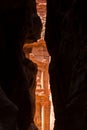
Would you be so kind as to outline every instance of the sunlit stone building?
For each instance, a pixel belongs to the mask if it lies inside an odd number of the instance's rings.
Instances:
[[[49,55],[47,51],[46,45],[44,40],[40,39],[38,42],[28,45],[27,46],[26,53],[26,57],[30,59],[35,63],[37,64],[38,69],[36,81],[36,93],[35,91],[36,97],[36,108],[35,117],[34,119],[37,126],[39,130],[52,130],[53,128],[54,120],[54,116],[52,102],[51,94],[50,89],[49,78],[48,69],[50,61],[51,60]],[[31,50],[30,48],[32,48],[32,52],[29,53],[30,49]]]
[[[37,77],[36,94],[36,109],[35,118],[35,122],[38,127],[39,130],[50,130],[50,114],[51,110],[50,112],[51,109],[50,94],[49,80],[48,69],[49,64],[50,60],[50,57],[47,51],[45,43],[42,39],[41,41],[40,41],[36,44],[37,45],[33,47],[32,52],[30,55],[30,59],[32,59],[32,61],[36,63],[38,67]]]

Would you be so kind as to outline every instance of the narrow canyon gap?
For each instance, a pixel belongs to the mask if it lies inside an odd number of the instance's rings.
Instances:
[[[51,57],[51,61],[49,67],[50,81],[50,85],[52,96],[53,104],[54,108],[55,120],[54,130],[87,130],[87,22],[86,17],[87,9],[85,0],[47,0],[47,11],[46,22],[45,39],[47,47],[48,52]],[[35,81],[37,70],[37,65],[26,59],[23,52],[22,48],[24,43],[24,41],[30,43],[36,41],[40,38],[41,29],[42,27],[41,22],[37,14],[35,0],[21,0],[23,1],[18,0],[12,1],[8,0],[4,0],[0,2],[0,101],[4,98],[1,95],[2,93],[5,98],[3,104],[0,103],[0,120],[1,126],[5,130],[11,130],[16,129],[16,123],[20,130],[27,130],[33,128],[37,129],[37,127],[35,126],[33,118],[34,118],[35,109],[32,109],[35,99],[34,95],[35,85]],[[9,103],[8,108],[4,107],[5,103]],[[29,69],[30,66],[30,70],[25,69],[27,68]],[[31,52],[31,48],[29,51]]]
[[[25,43],[24,50],[27,58],[33,61],[33,63],[35,63],[37,64],[37,68],[36,85],[36,89],[35,93],[36,97],[36,104],[35,115],[34,117],[35,123],[37,126],[39,130],[53,130],[54,122],[54,116],[52,100],[50,88],[49,77],[48,71],[49,65],[51,58],[47,50],[46,44],[44,40],[45,31],[46,15],[46,1],[44,0],[36,0],[36,2],[37,12],[41,19],[43,26],[41,34],[41,39],[40,39],[36,42],[29,44]],[[32,50],[31,52],[29,51]]]

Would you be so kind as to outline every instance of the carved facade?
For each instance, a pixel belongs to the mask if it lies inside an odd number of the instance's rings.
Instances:
[[[27,51],[25,52],[29,52],[30,49],[28,48],[32,48],[32,50],[32,52],[30,53],[25,53],[27,54],[26,57],[30,59],[35,63],[37,64],[38,68],[36,83],[37,83],[36,86],[36,93],[35,91],[36,97],[36,110],[35,117],[34,119],[37,126],[39,130],[51,130],[53,127],[54,119],[52,103],[51,96],[49,81],[48,66],[49,68],[50,57],[47,51],[46,45],[44,41],[42,40],[41,40],[36,43],[34,43],[30,45],[27,48],[28,51]]]

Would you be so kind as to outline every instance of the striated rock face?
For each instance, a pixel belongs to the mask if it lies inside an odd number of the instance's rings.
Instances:
[[[34,73],[36,76],[36,68],[32,62],[31,64],[30,60],[27,65],[27,63],[22,49],[24,42],[27,39],[29,44],[32,41],[36,41],[40,36],[42,25],[39,16],[37,15],[36,6],[35,0],[25,0],[19,1],[21,0],[16,1],[12,0],[13,1],[7,0],[9,1],[5,0],[0,2],[0,85],[4,91],[7,97],[11,101],[17,106],[18,110],[17,127],[18,125],[19,130],[28,130],[28,129],[30,125],[33,121],[32,106],[31,100],[31,96],[29,92],[29,87],[31,88],[33,84],[34,81],[35,83],[35,77],[30,73]],[[29,67],[29,73],[27,72],[28,74],[24,73],[28,65]],[[7,108],[3,107],[3,111],[7,111],[10,113],[8,109],[8,106]],[[2,114],[4,118],[5,114],[0,111]],[[34,70],[32,72],[31,68],[33,69],[34,66]],[[5,125],[5,121],[3,126],[4,127]],[[0,99],[2,98],[0,94]],[[6,117],[7,119],[10,117]],[[10,128],[11,130],[14,128]],[[28,77],[29,79],[29,80],[27,79]],[[6,121],[9,122],[9,120]],[[1,118],[0,121],[2,120]],[[27,34],[28,32],[28,36]]]
[[[81,0],[80,1],[76,0],[70,0],[72,1],[64,0],[47,0],[47,10],[46,27],[45,38],[47,46],[49,53],[51,56],[51,62],[49,67],[50,79],[51,88],[54,107],[55,117],[55,119],[56,117],[54,130],[86,130],[87,128],[87,25],[86,14],[87,10],[86,6],[86,2]]]

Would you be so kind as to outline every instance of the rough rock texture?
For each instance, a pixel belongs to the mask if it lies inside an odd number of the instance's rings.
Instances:
[[[87,11],[86,2],[85,0],[47,0],[47,8],[46,29],[45,38],[47,46],[49,53],[51,56],[51,62],[49,68],[52,97],[54,106],[55,118],[56,118],[54,130],[86,130],[87,128],[87,22],[86,15]]]
[[[32,113],[31,96],[29,92],[29,84],[27,81],[24,69],[24,62],[25,58],[23,53],[22,51],[22,47],[24,43],[24,39],[26,42],[26,35],[28,32],[28,43],[32,41],[36,41],[39,37],[41,32],[42,25],[39,17],[37,14],[35,0],[21,0],[23,1],[17,0],[7,0],[2,0],[4,1],[0,1],[0,85],[6,94],[6,95],[18,108],[19,109],[18,114],[18,119],[17,123],[19,130],[28,130],[29,126],[32,121]],[[28,28],[28,30],[25,29]],[[31,79],[31,74],[30,77]]]

